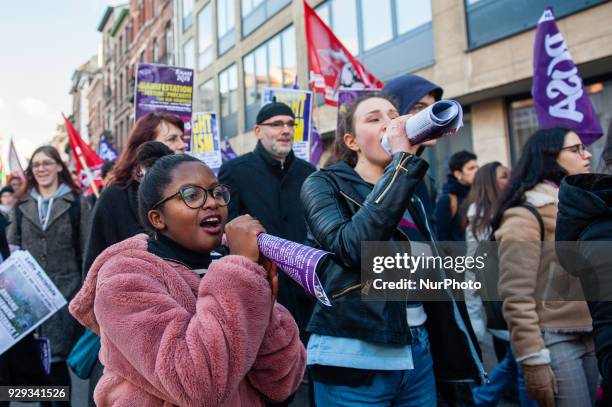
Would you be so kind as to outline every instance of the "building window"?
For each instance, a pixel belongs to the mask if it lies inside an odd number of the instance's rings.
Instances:
[[[353,55],[361,54],[393,40],[402,35],[413,31],[431,22],[431,0],[383,0],[379,1],[365,0],[330,0],[316,7],[316,11],[324,22],[331,27],[338,38]]]
[[[259,108],[262,89],[266,87],[290,87],[294,83],[296,75],[295,31],[292,25],[269,40],[244,57],[243,61],[246,114],[246,127],[250,128],[254,125],[256,113]]]
[[[544,9],[544,4],[554,5],[554,14],[557,19],[604,2],[607,0],[569,0],[546,2],[506,0],[465,0],[465,8],[466,24],[469,48],[476,48],[499,40],[535,27]]]
[[[221,115],[224,116],[237,112],[238,108],[237,89],[237,69],[235,63],[219,74],[221,106]]]
[[[435,62],[435,58],[431,9],[431,0],[329,0],[320,4],[315,10],[326,24],[331,27],[338,38],[352,55],[357,55],[366,68],[380,79],[385,81],[407,72],[415,71],[431,65]],[[387,61],[394,61],[390,65]]]
[[[282,68],[284,74],[283,83],[283,87],[291,87],[295,81],[297,73],[296,41],[295,36],[295,31],[292,26],[281,33],[282,57],[283,61]]]
[[[406,33],[419,27],[431,22],[432,18],[431,4],[431,0],[413,0],[409,2],[399,0],[395,0],[396,17],[397,30],[399,35]]]
[[[331,0],[331,21],[334,32],[339,39],[350,52],[355,55],[359,53],[357,17],[356,0]]]
[[[322,3],[322,4],[315,8],[315,10],[318,15],[323,21],[326,25],[331,26],[330,17],[329,3]]]
[[[156,16],[157,12],[156,5],[156,0],[151,0],[151,12],[152,16]]]
[[[390,1],[362,1],[362,8],[361,12],[363,32],[363,47],[366,51],[391,40],[393,37],[393,27],[391,11],[391,5]],[[412,2],[409,3],[412,7]]]
[[[221,118],[221,134],[223,138],[227,138],[232,137],[237,134],[237,124],[236,115],[238,108],[238,103],[237,68],[235,63],[219,74],[219,87]]]
[[[292,2],[289,0],[241,0],[242,32],[242,36],[245,37],[262,25],[275,14]]]
[[[139,30],[143,27],[146,21],[145,10],[144,3],[140,3],[139,6],[139,10],[138,14],[139,20]]]
[[[131,82],[130,81],[130,68],[128,64],[125,69],[125,73],[124,77],[126,93],[126,99],[128,102],[133,94],[132,92],[133,90],[130,86]]]
[[[122,104],[124,92],[124,88],[123,73],[120,73],[119,76],[119,80],[118,87],[119,85],[118,94],[118,100],[119,104]]]
[[[198,108],[200,111],[209,112],[214,111],[214,103],[215,91],[214,82],[212,78],[200,86],[198,90],[198,100],[199,104]]]
[[[241,0],[241,13],[242,17],[248,16],[251,12],[264,2],[264,0]]]
[[[194,69],[195,67],[195,57],[194,38],[190,38],[183,46],[183,66],[187,68]]]
[[[214,57],[213,52],[212,14],[212,6],[209,2],[198,14],[197,21],[198,43],[198,69],[201,70],[212,63]]]
[[[171,65],[173,62],[173,51],[174,43],[172,26],[171,22],[168,22],[165,28],[164,35],[165,54],[163,60],[167,64]]]
[[[217,28],[218,40],[219,54],[223,54],[234,45],[234,35],[235,17],[234,0],[217,0]]]
[[[153,62],[156,63],[160,62],[159,47],[158,42],[156,38],[154,38],[152,42],[153,43],[152,50],[153,56],[152,54]]]
[[[193,4],[194,4],[193,0],[183,0],[182,3],[182,25],[183,31],[187,30],[191,27],[192,23],[193,9]]]

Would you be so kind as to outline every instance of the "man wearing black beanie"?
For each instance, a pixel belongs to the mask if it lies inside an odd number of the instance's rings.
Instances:
[[[248,153],[222,164],[219,174],[219,181],[231,188],[231,199],[228,207],[230,220],[240,215],[249,214],[259,220],[269,234],[300,243],[306,240],[306,228],[300,196],[301,187],[306,178],[316,170],[311,164],[295,156],[292,149],[296,121],[294,113],[287,104],[272,102],[263,106],[257,115],[254,132],[258,142],[253,152]],[[278,302],[287,308],[295,319],[300,329],[301,338],[306,345],[306,338],[304,330],[312,309],[313,301],[300,286],[283,273],[279,273],[279,285]]]

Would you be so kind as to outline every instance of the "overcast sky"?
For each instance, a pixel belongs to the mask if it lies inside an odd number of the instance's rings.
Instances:
[[[57,124],[62,121],[61,113],[70,114],[72,105],[69,93],[72,73],[81,64],[97,53],[101,36],[96,29],[106,7],[110,4],[122,4],[128,1],[92,0],[22,0],[3,3],[0,18],[0,138],[4,159],[9,137],[13,136],[19,155],[24,159],[37,147],[49,141],[54,135]]]

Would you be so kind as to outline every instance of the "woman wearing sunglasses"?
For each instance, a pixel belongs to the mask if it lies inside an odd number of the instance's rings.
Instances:
[[[524,374],[524,382],[519,380],[519,386],[526,388],[527,395],[544,407],[563,406],[594,406],[598,376],[593,343],[591,318],[585,301],[577,301],[581,289],[579,281],[562,271],[553,244],[557,220],[559,186],[564,176],[589,173],[591,154],[587,151],[575,132],[561,128],[538,130],[529,138],[523,148],[518,162],[513,170],[508,186],[499,197],[494,212],[491,227],[499,244],[499,290],[503,305],[504,316],[509,328],[513,352]],[[572,292],[577,295],[563,295]]]
[[[226,225],[229,188],[219,184],[213,172],[202,162],[188,155],[169,155],[158,159],[147,172],[139,187],[139,216],[151,235],[140,234],[108,248],[94,262],[82,289],[70,306],[70,311],[84,325],[102,336],[100,358],[105,370],[94,394],[96,405],[183,406],[221,405],[234,406],[263,406],[263,400],[282,401],[293,393],[301,382],[305,366],[305,353],[296,324],[286,309],[276,303],[278,280],[275,268],[261,256],[257,244],[257,235],[265,231],[258,221],[245,214]],[[225,230],[230,255],[211,262],[211,252],[220,245]]]

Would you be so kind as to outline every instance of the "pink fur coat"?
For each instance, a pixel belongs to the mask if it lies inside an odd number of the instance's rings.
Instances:
[[[203,279],[182,265],[162,259],[148,252],[146,235],[140,234],[108,248],[94,262],[80,291],[70,304],[69,309],[75,318],[101,336],[100,360],[104,366],[104,373],[95,390],[94,398],[98,407],[113,406],[262,406],[264,398],[279,402],[292,394],[300,384],[305,368],[305,350],[299,339],[298,329],[292,317],[284,307],[276,303],[270,319],[271,293],[264,268],[243,257],[230,255],[212,263]]]

